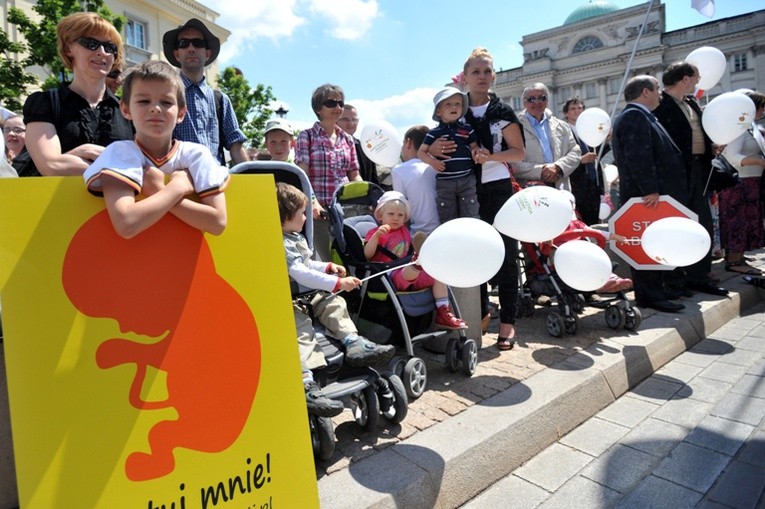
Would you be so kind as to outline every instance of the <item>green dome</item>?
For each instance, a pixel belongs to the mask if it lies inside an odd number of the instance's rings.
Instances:
[[[590,0],[590,2],[577,8],[568,16],[564,22],[564,26],[575,23],[591,18],[607,14],[621,9],[609,1],[603,0]]]

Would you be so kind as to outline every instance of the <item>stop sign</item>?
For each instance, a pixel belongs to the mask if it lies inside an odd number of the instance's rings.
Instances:
[[[641,198],[631,198],[609,219],[609,231],[626,237],[627,243],[611,242],[611,249],[631,266],[636,269],[665,270],[671,270],[676,267],[661,264],[649,257],[642,248],[641,241],[642,235],[646,228],[654,221],[668,217],[685,217],[697,221],[699,216],[670,196],[661,195],[657,208],[649,208],[643,205]]]

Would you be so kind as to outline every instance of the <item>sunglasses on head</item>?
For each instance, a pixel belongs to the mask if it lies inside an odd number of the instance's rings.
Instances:
[[[544,102],[548,99],[547,95],[542,95],[534,97],[529,97],[524,100],[529,103],[534,104],[538,102]]]
[[[181,49],[187,48],[191,45],[196,48],[207,48],[207,43],[205,39],[199,38],[181,38],[177,40],[176,48]]]
[[[329,108],[344,107],[344,103],[345,104],[343,100],[326,100],[322,103],[325,107]]]
[[[109,54],[116,55],[118,51],[118,47],[115,43],[108,41],[102,41],[92,38],[86,37],[76,39],[76,42],[83,47],[91,51],[96,51],[99,47],[103,47],[104,52]]]

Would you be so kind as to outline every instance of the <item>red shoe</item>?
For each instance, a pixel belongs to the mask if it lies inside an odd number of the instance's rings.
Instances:
[[[468,328],[467,324],[462,320],[455,316],[447,305],[437,307],[436,313],[435,324],[440,327],[455,330]]]

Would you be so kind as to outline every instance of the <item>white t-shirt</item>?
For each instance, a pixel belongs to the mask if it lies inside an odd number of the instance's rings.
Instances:
[[[391,172],[393,189],[403,194],[409,202],[411,207],[410,229],[413,233],[420,231],[428,234],[440,225],[436,203],[435,183],[436,173],[432,167],[417,158],[412,158],[394,167]]]
[[[177,170],[184,169],[190,173],[195,191],[199,197],[209,196],[223,191],[229,182],[228,170],[219,164],[207,147],[200,144],[175,140],[170,152],[163,158],[159,160],[144,152],[138,144],[131,140],[111,142],[83,175],[88,191],[99,196],[103,195],[100,177],[105,173],[126,183],[140,193],[142,188],[144,166],[154,166],[167,175]]]
[[[494,161],[490,161],[482,164],[481,182],[486,183],[494,181],[507,179],[510,175],[508,167],[505,163]],[[505,120],[496,120],[489,125],[492,138],[493,147],[483,147],[490,149],[492,153],[501,152],[503,139],[502,130],[510,123]],[[473,114],[476,118],[484,117],[489,103],[479,106],[471,106],[470,108]]]

